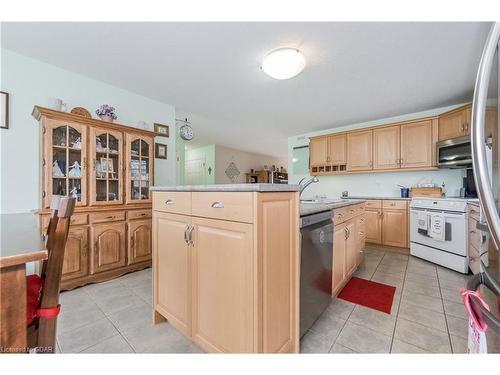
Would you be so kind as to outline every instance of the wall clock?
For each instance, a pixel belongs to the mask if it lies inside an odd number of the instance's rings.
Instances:
[[[179,132],[181,138],[187,141],[189,141],[193,139],[194,137],[194,133],[192,128],[186,118],[186,119],[181,122],[185,123],[180,127]]]

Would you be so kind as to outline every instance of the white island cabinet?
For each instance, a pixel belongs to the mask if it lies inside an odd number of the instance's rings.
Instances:
[[[215,353],[297,353],[299,349],[299,201],[298,185],[245,184],[231,185],[153,187],[153,318],[155,323],[166,320],[205,351]]]

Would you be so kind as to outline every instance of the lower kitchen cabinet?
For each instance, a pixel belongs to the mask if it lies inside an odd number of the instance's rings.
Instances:
[[[408,215],[407,202],[403,200],[370,200],[370,208],[366,208],[366,242],[379,245],[383,245],[404,248],[408,248]]]
[[[165,192],[153,193],[153,293],[154,321],[159,322],[163,317],[207,352],[220,353],[295,353],[299,351],[299,233],[299,200],[297,192],[194,192],[188,195],[184,192],[167,192],[169,200],[173,202],[183,201],[183,211],[179,211],[175,204],[165,205]]]
[[[134,220],[136,221],[131,221],[127,224],[128,228],[128,264],[132,264],[150,260],[151,258],[151,220]]]
[[[333,243],[332,287],[332,296],[337,295],[348,281],[363,259],[363,254],[365,239],[365,210],[362,203],[361,205],[349,206],[334,210],[332,215],[334,224]]]
[[[233,352],[244,353],[253,351],[253,327],[254,313],[252,308],[253,302],[254,281],[253,268],[253,251],[252,224],[200,218],[193,218],[192,223],[193,229],[192,265],[192,337],[194,341],[204,348],[209,348],[211,352]]]
[[[124,222],[119,222],[117,223],[107,223],[94,225],[91,230],[92,236],[91,238],[93,249],[91,257],[91,272],[92,274],[109,270],[124,266],[126,265],[126,251],[125,236],[126,230]]]
[[[77,227],[69,229],[65,250],[62,273],[62,278],[67,279],[82,277],[86,276],[88,273],[88,227]]]
[[[191,335],[191,252],[185,236],[190,227],[191,221],[190,216],[172,214],[161,212],[155,212],[155,217],[153,223],[153,247],[155,251],[155,260],[153,265],[154,279],[154,293],[155,309],[168,320],[170,324],[186,335]]]

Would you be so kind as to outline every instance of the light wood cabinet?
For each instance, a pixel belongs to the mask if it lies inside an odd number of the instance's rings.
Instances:
[[[431,167],[436,164],[434,158],[435,152],[435,146],[436,142],[434,134],[435,121],[429,120],[414,122],[403,125],[401,125],[401,168],[420,168]]]
[[[406,210],[396,209],[384,209],[382,214],[383,216],[382,221],[383,221],[382,225],[383,231],[382,236],[384,246],[385,245],[397,247],[407,247],[407,225],[408,215]]]
[[[347,134],[347,171],[352,171],[369,170],[373,169],[372,140],[373,133],[372,129],[367,131],[352,132]]]
[[[311,138],[309,145],[310,159],[310,166],[324,165],[328,163],[328,137],[319,137],[317,138]]]
[[[391,169],[400,168],[400,126],[392,126],[373,130],[373,169]]]
[[[154,169],[154,157],[153,153],[154,133],[141,129],[35,106],[32,115],[39,121],[41,144],[41,183],[40,193],[41,209],[39,213],[40,231],[44,236],[50,217],[50,203],[53,195],[72,195],[77,199],[66,248],[61,285],[61,290],[72,289],[86,284],[108,280],[151,265],[151,249],[145,222],[140,224],[136,221],[151,218],[151,199],[148,186],[153,183]]]
[[[187,336],[191,336],[191,252],[186,237],[191,224],[190,216],[178,215],[155,211],[153,221],[153,241],[154,257],[153,268],[154,278],[153,282],[154,288],[153,298],[156,311],[162,315],[176,328]]]
[[[151,240],[152,233],[151,228],[151,220],[136,220],[128,223],[128,264],[131,264],[150,260],[152,251]]]
[[[365,211],[365,220],[366,240],[367,242],[377,244],[382,244],[382,209],[368,209],[368,207]]]
[[[333,243],[332,285],[332,296],[337,295],[348,281],[362,260],[364,248],[365,213],[364,204],[360,204],[336,209],[332,212],[332,220],[334,224]]]
[[[334,226],[333,241],[333,256],[332,279],[332,295],[337,295],[345,283],[346,275],[346,237],[345,224]]]
[[[63,279],[71,279],[86,276],[88,273],[88,231],[87,227],[76,227],[74,228],[70,228],[67,239],[64,257],[62,275]]]
[[[253,301],[254,282],[253,267],[253,247],[252,224],[200,218],[193,218],[192,223],[194,229],[193,233],[192,264],[192,336],[194,341],[211,352],[253,353],[253,324],[254,320]]]
[[[113,223],[111,224],[99,224],[92,227],[91,232],[92,247],[91,266],[91,273],[97,273],[112,269],[126,265],[125,223]]]
[[[366,242],[382,245],[405,248],[409,247],[408,234],[408,209],[406,200],[379,200],[377,205],[375,200],[371,200],[373,208],[366,208],[365,222]]]
[[[439,117],[438,140],[440,141],[454,138],[464,136],[470,134],[470,117],[471,115],[470,106],[466,106],[454,110],[440,115]]]
[[[155,192],[153,194],[153,288],[154,321],[159,323],[164,318],[208,352],[222,352],[239,353],[254,352],[263,353],[298,352],[299,320],[298,314],[299,272],[299,200],[297,192],[250,193],[246,192],[190,192],[182,198],[190,200],[182,206],[192,208],[189,214],[172,214],[164,211],[174,205],[164,206],[165,196],[176,197],[168,192]]]
[[[345,134],[338,135],[328,136],[328,156],[327,158],[329,163],[333,165],[341,165],[346,164],[346,138],[347,138]]]

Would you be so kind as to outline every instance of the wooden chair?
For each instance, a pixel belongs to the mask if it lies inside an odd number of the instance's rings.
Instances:
[[[28,344],[29,348],[41,353],[55,353],[56,326],[57,318],[60,310],[59,299],[60,286],[64,257],[65,248],[69,230],[71,217],[75,206],[75,198],[61,197],[56,210],[54,209],[49,223],[46,242],[48,253],[48,258],[42,266],[41,276],[35,275],[27,276],[27,316]]]

